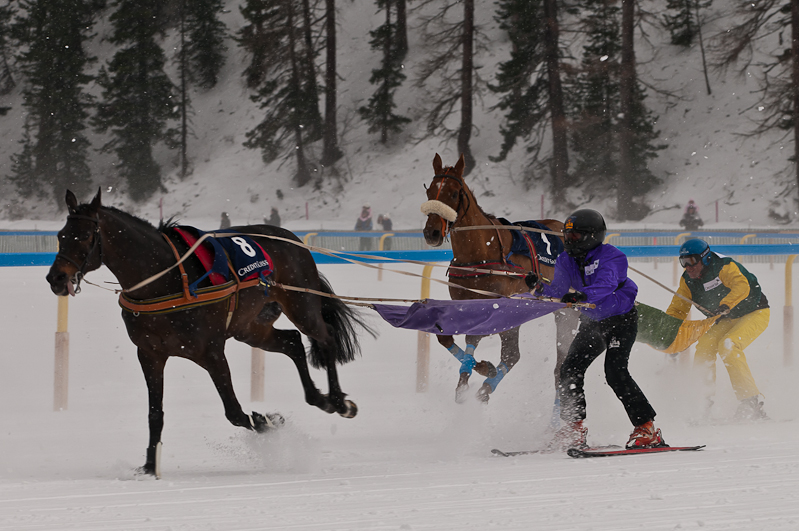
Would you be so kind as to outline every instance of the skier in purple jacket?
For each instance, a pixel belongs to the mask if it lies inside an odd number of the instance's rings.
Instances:
[[[558,391],[561,407],[560,417],[565,423],[556,433],[549,449],[562,449],[586,447],[587,428],[583,425],[586,415],[584,384],[585,372],[593,361],[606,350],[605,373],[607,382],[621,401],[634,427],[626,448],[652,447],[665,445],[660,430],[654,428],[653,421],[656,413],[630,374],[628,368],[629,355],[637,335],[638,319],[634,303],[639,288],[627,275],[628,262],[626,256],[614,246],[603,243],[607,226],[600,213],[589,209],[581,209],[568,216],[564,226],[565,251],[557,257],[553,282],[540,288],[546,296],[560,298],[562,302],[571,303],[583,302],[593,304],[595,308],[580,308],[581,316],[579,329],[560,370],[560,383]],[[535,286],[538,280],[533,273],[526,280],[529,286]]]

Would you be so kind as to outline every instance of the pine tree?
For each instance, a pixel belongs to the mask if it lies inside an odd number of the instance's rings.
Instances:
[[[254,88],[261,86],[271,66],[280,61],[281,40],[285,38],[285,27],[283,26],[282,11],[279,3],[272,0],[246,0],[245,4],[240,7],[240,11],[245,20],[245,24],[237,34],[237,42],[251,57],[250,63],[245,69],[243,73],[248,88]]]
[[[251,97],[264,112],[264,118],[255,128],[247,133],[246,148],[260,149],[265,163],[270,163],[283,154],[296,156],[297,167],[295,180],[300,187],[312,180],[307,155],[307,144],[319,138],[321,131],[321,117],[319,113],[315,75],[308,71],[308,59],[312,51],[307,50],[307,17],[303,17],[303,4],[295,0],[281,0],[269,6],[250,0],[245,16],[250,13],[256,19],[248,20],[252,29],[247,31],[246,44],[257,43],[258,63],[251,63],[252,69],[246,73],[249,79],[262,78],[257,94]],[[269,35],[269,46],[260,46],[263,42],[257,35]]]
[[[9,3],[4,6],[0,6],[0,95],[5,95],[11,92],[16,85],[9,61],[13,55],[12,44],[12,26],[11,22],[16,13],[13,4]]]
[[[456,139],[458,151],[465,156],[465,176],[476,166],[470,148],[470,139],[473,126],[473,101],[482,97],[486,84],[479,74],[479,69],[473,64],[474,56],[486,49],[486,38],[474,20],[474,0],[447,0],[443,2],[436,0],[423,0],[415,9],[433,5],[436,13],[422,18],[423,45],[428,52],[419,70],[419,74],[414,83],[416,87],[423,90],[427,108],[427,134]],[[448,124],[458,105],[461,109],[458,128],[453,128]],[[456,22],[449,21],[450,13],[462,7],[461,16]]]
[[[224,7],[222,0],[181,0],[186,15],[185,19],[187,40],[186,44],[192,80],[203,88],[211,88],[216,85],[221,69],[224,65],[226,48],[224,41],[226,34],[226,27],[218,18]]]
[[[175,140],[175,131],[167,128],[167,122],[178,118],[175,88],[164,71],[165,53],[156,41],[156,36],[163,33],[161,10],[163,3],[158,0],[116,0],[116,10],[110,18],[114,28],[111,42],[121,47],[115,54],[110,63],[101,69],[97,81],[104,91],[94,123],[99,132],[111,131],[112,139],[101,148],[105,152],[113,151],[118,157],[117,167],[119,174],[127,180],[129,196],[136,201],[146,200],[161,187],[161,168],[154,159],[152,149],[159,141],[173,147]]]
[[[23,130],[23,137],[17,142],[22,146],[22,150],[18,153],[11,155],[11,175],[8,176],[9,181],[13,183],[20,196],[24,198],[40,197],[44,196],[43,189],[39,184],[35,170],[32,141],[30,135],[30,127],[29,120],[26,119]]]
[[[86,54],[83,43],[89,39],[96,7],[93,3],[83,0],[67,0],[56,2],[45,0],[24,0],[19,4],[25,16],[14,21],[14,34],[26,46],[18,58],[26,78],[26,84],[23,94],[32,133],[17,160],[16,182],[22,191],[30,185],[22,182],[25,178],[53,193],[57,205],[62,208],[61,195],[67,187],[79,194],[89,191],[91,177],[87,159],[89,143],[84,133],[92,100],[84,91],[84,87],[92,78],[84,72],[93,59]]]
[[[628,121],[630,131],[623,131],[619,120],[623,119],[620,90],[621,58],[620,9],[601,0],[589,0],[584,3],[585,15],[583,22],[588,34],[580,70],[572,81],[569,97],[572,119],[572,149],[576,159],[575,176],[580,176],[582,181],[575,184],[590,184],[593,189],[605,192],[625,187],[624,193],[631,197],[643,195],[660,182],[648,167],[648,163],[665,146],[654,144],[659,134],[654,128],[656,118],[644,105],[645,93],[640,83],[633,79]],[[620,165],[622,135],[627,143],[626,149],[629,158]],[[620,205],[620,212],[631,205]],[[640,215],[631,212],[630,216]]]
[[[572,134],[572,145],[576,158],[575,174],[591,180],[607,183],[614,182],[618,170],[617,161],[618,146],[615,134],[615,119],[619,112],[618,66],[620,53],[619,8],[597,0],[589,0],[584,3],[587,14],[583,20],[587,35],[587,43],[584,47],[581,68],[576,78],[572,80],[572,90],[567,94],[570,101],[573,125]]]
[[[697,16],[699,9],[706,9],[712,4],[712,0],[708,0],[701,2],[698,0],[668,0],[666,6],[668,12],[663,15],[664,24],[669,31],[671,36],[671,44],[682,46],[689,46],[693,43],[694,37],[699,33],[699,23]]]
[[[409,118],[394,114],[393,111],[396,106],[394,102],[394,95],[396,88],[400,86],[406,77],[402,72],[401,56],[402,52],[398,47],[397,36],[397,24],[391,20],[392,4],[390,0],[378,0],[378,7],[385,9],[385,23],[369,33],[372,38],[370,43],[373,50],[381,51],[383,55],[380,68],[372,70],[370,84],[378,86],[367,105],[360,107],[358,111],[361,116],[369,125],[368,132],[373,133],[380,132],[380,142],[385,145],[388,141],[390,133],[400,133],[403,125],[412,122]]]

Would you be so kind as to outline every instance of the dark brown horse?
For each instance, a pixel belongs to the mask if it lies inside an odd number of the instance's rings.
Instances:
[[[512,231],[500,228],[503,224],[496,217],[483,211],[463,178],[464,160],[462,155],[455,166],[444,167],[440,156],[436,154],[433,161],[434,177],[427,191],[428,200],[421,208],[428,217],[423,233],[427,244],[436,247],[441,245],[447,237],[451,238],[453,257],[451,265],[484,270],[511,271],[517,275],[497,275],[450,268],[448,274],[450,282],[469,289],[450,286],[450,295],[453,300],[484,298],[489,297],[468,289],[485,291],[507,296],[529,291],[523,277],[534,267],[530,257],[520,254],[509,255],[512,241]],[[501,361],[496,367],[488,361],[475,362],[473,353],[483,336],[466,335],[466,350],[456,345],[452,336],[439,335],[437,340],[462,363],[455,399],[460,400],[467,389],[472,369],[487,378],[477,392],[478,398],[486,402],[499,382],[520,359],[519,340],[519,327],[499,333],[501,340]],[[571,331],[577,327],[577,312],[568,308],[555,312],[557,331],[557,361],[555,369],[556,387],[561,363],[568,351],[572,337]],[[551,281],[554,267],[541,261],[537,266],[540,278]],[[538,222],[552,231],[561,232],[563,224],[556,220],[543,220]],[[452,231],[459,227],[493,226],[498,228]]]
[[[355,416],[357,408],[341,390],[335,364],[353,360],[359,349],[356,326],[369,330],[355,312],[338,299],[283,288],[290,286],[332,294],[329,284],[319,273],[309,250],[290,242],[299,240],[290,231],[266,225],[230,228],[251,236],[271,258],[274,270],[269,279],[279,284],[270,286],[266,295],[263,286],[244,288],[230,297],[203,305],[164,312],[139,312],[123,310],[122,317],[131,340],[136,346],[148,389],[149,409],[149,440],[143,472],[160,476],[160,444],[163,422],[164,367],[170,355],[189,359],[208,371],[223,402],[226,418],[234,425],[261,432],[271,428],[276,417],[245,413],[235,395],[224,347],[227,339],[232,338],[263,350],[283,353],[291,358],[298,370],[307,403],[324,411],[350,418]],[[115,208],[102,206],[100,191],[89,204],[79,205],[73,193],[66,191],[67,225],[58,233],[59,251],[46,277],[53,292],[60,296],[77,293],[82,276],[104,264],[114,274],[123,289],[128,289],[174,265],[176,261],[175,251],[182,255],[190,248],[176,241],[174,251],[164,235],[171,230],[171,223],[163,224],[157,229],[147,222]],[[184,281],[179,269],[173,269],[156,280],[126,294],[127,300],[156,301],[183,291]],[[322,394],[311,379],[301,333],[309,337],[311,364],[327,370],[329,393]],[[183,263],[186,275],[192,282],[204,273],[200,261],[193,257]],[[299,330],[282,330],[272,327],[283,312]]]

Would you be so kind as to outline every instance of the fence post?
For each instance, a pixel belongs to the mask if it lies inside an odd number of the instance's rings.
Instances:
[[[418,330],[417,351],[417,368],[416,391],[418,393],[426,392],[428,388],[429,372],[429,360],[430,338],[429,334]],[[433,267],[432,265],[426,265],[423,270],[421,288],[421,299],[427,299],[430,295],[430,277]]]
[[[378,249],[380,251],[384,251],[385,241],[386,239],[394,235],[393,233],[385,233],[380,237]],[[377,280],[382,282],[382,275],[383,263],[381,262],[378,266],[378,275]]]
[[[68,385],[69,351],[68,314],[68,308],[69,296],[58,296],[57,329],[55,335],[54,380],[54,398],[53,407],[54,411],[59,411],[66,410],[68,406]]]
[[[251,401],[264,401],[265,371],[265,352],[262,350],[253,346],[251,356]]]
[[[791,366],[793,355],[793,330],[794,314],[792,304],[792,265],[797,255],[789,255],[786,260],[785,281],[785,302],[783,318],[783,361],[785,366]]]

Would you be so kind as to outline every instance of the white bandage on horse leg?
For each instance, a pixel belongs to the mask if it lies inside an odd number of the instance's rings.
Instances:
[[[457,213],[454,209],[443,203],[437,200],[429,200],[421,205],[420,211],[425,215],[435,214],[447,221],[453,223],[457,220]]]

